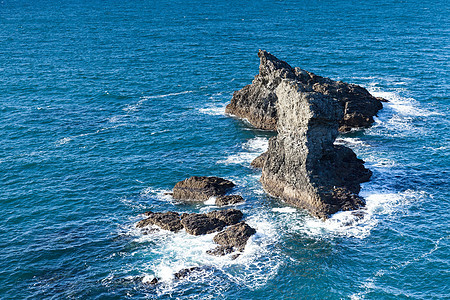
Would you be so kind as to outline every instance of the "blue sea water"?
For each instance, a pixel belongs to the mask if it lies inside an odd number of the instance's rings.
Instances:
[[[149,1],[1,0],[0,5],[0,185],[2,219],[0,233],[0,299],[122,299],[126,298],[181,299],[450,299],[450,231],[449,196],[450,96],[449,92],[450,10],[447,1],[389,0],[361,1],[183,1],[171,0]],[[336,143],[349,145],[374,173],[371,181],[363,185],[362,194],[368,202],[363,220],[340,212],[324,223],[265,194],[258,180],[260,172],[249,167],[250,161],[265,150],[270,132],[256,130],[244,121],[223,114],[233,92],[250,83],[258,71],[257,49],[265,49],[287,62],[323,76],[363,85],[375,95],[388,99],[373,128],[341,135]],[[143,211],[203,212],[216,208],[211,204],[185,205],[165,195],[176,182],[193,175],[215,175],[233,180],[247,202],[237,207],[243,211],[247,222],[258,231],[238,259],[210,257],[204,251],[213,247],[212,235],[198,237],[161,231],[145,236],[133,227]],[[200,265],[205,269],[181,281],[172,280],[176,270]],[[147,284],[155,276],[161,279],[157,286]]]

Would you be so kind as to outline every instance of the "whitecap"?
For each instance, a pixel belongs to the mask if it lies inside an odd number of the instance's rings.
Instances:
[[[232,164],[243,164],[247,165],[257,157],[268,149],[268,139],[264,137],[256,137],[251,139],[242,145],[243,151],[235,154],[229,155],[226,159],[220,160],[216,163],[222,163],[227,165]]]
[[[273,212],[288,213],[293,213],[297,212],[297,209],[296,209],[292,207],[282,207],[278,208],[273,208],[272,210]]]
[[[378,87],[373,86],[368,88],[368,91],[374,96],[383,98],[389,101],[389,102],[384,103],[384,106],[393,109],[397,113],[403,116],[409,116],[424,117],[434,115],[442,115],[442,113],[427,110],[427,109],[420,107],[420,104],[414,98],[401,96],[400,91],[383,91]]]
[[[144,189],[140,192],[141,197],[142,196],[152,196],[161,201],[166,202],[171,202],[174,200],[172,196],[172,191],[170,190],[160,189],[156,189],[152,187],[148,187]]]
[[[199,111],[201,113],[209,115],[217,116],[221,115],[225,115],[225,112],[226,104],[219,104],[215,106],[209,106],[204,108],[200,108]]]
[[[366,199],[366,206],[357,211],[345,211],[337,212],[324,222],[310,216],[306,216],[304,224],[299,225],[297,229],[311,236],[345,236],[363,239],[370,235],[371,231],[378,223],[382,216],[390,215],[398,211],[399,207],[408,205],[412,202],[424,197],[426,193],[422,191],[407,190],[403,192],[384,192],[365,190],[364,187],[360,194]]]
[[[56,142],[57,145],[63,145],[73,140],[72,139],[71,137],[65,137],[61,139]]]
[[[215,197],[211,197],[203,203],[206,205],[215,205],[215,202],[217,198]]]
[[[337,137],[334,143],[336,145],[355,146],[365,147],[370,146],[359,138],[341,137]]]

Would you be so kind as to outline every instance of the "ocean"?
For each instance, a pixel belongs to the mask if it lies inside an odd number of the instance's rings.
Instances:
[[[450,11],[447,1],[389,0],[361,1],[267,1],[190,1],[6,0],[0,1],[0,205],[4,220],[0,226],[0,299],[449,299],[450,295],[450,206],[449,201],[450,91]],[[361,193],[367,201],[366,215],[360,220],[347,212],[338,213],[324,222],[265,194],[259,181],[260,171],[250,167],[250,161],[264,151],[273,133],[255,129],[245,121],[224,114],[233,92],[250,83],[259,70],[258,49],[265,49],[284,61],[322,76],[362,85],[374,95],[388,99],[371,129],[342,134],[336,142],[350,146],[374,173],[371,181],[363,184]],[[177,182],[193,175],[226,177],[237,184],[235,191],[246,200],[236,207],[244,212],[246,222],[257,230],[238,259],[210,256],[204,251],[213,247],[212,235],[198,236],[160,231],[145,236],[133,226],[145,211],[207,212],[216,208],[211,204],[181,204],[166,194]],[[173,280],[173,274],[182,268],[203,267],[183,280]],[[160,279],[157,285],[148,284],[154,276]]]

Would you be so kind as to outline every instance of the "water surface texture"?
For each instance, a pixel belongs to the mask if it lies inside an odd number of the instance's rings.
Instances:
[[[168,298],[190,299],[440,299],[450,297],[449,158],[450,107],[449,82],[450,11],[447,1],[289,1],[148,1],[4,0],[0,2],[0,190],[3,220],[0,228],[0,298],[5,299],[81,299]],[[336,142],[350,146],[374,173],[372,180],[363,185],[362,192],[368,203],[363,219],[357,219],[349,213],[339,213],[325,223],[264,194],[259,181],[260,171],[249,168],[250,161],[265,150],[271,133],[254,129],[246,122],[224,115],[224,108],[234,92],[250,82],[258,71],[257,49],[265,49],[280,58],[314,73],[364,86],[375,95],[389,99],[371,129],[343,134]],[[212,235],[198,237],[161,231],[144,236],[133,227],[143,211],[205,212],[215,208],[211,204],[183,205],[164,195],[176,182],[193,175],[215,175],[233,180],[246,202],[238,207],[257,232],[238,259],[211,257],[204,252],[213,246]],[[173,273],[185,267],[206,266],[202,271],[180,281],[172,280]],[[161,283],[155,286],[147,284],[156,275]]]

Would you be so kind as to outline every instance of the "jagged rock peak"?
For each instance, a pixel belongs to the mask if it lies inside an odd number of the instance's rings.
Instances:
[[[360,189],[360,183],[366,181],[370,178],[371,172],[363,167],[363,161],[358,159],[351,149],[343,146],[335,146],[334,142],[338,134],[339,121],[342,117],[343,112],[338,102],[328,95],[314,91],[306,91],[301,83],[287,79],[283,79],[275,91],[278,100],[276,105],[278,113],[278,135],[270,139],[267,153],[263,164],[261,182],[266,191],[274,196],[278,197],[295,206],[307,209],[311,214],[323,219],[340,210],[355,209],[364,205],[364,201],[357,195]]]
[[[339,131],[348,131],[354,128],[364,128],[369,127],[374,122],[373,118],[382,107],[382,99],[374,97],[365,89],[357,85],[332,80],[328,78],[319,76],[297,67],[293,68],[287,62],[280,60],[268,52],[263,50],[259,50],[258,55],[260,59],[259,74],[255,76],[252,84],[246,86],[242,89],[234,93],[230,103],[226,108],[226,113],[232,114],[241,118],[245,118],[255,127],[262,129],[275,131],[277,129],[278,113],[276,107],[277,97],[275,90],[283,79],[290,79],[302,85],[305,92],[315,91],[331,97],[340,104],[341,108],[344,112],[339,122]]]

